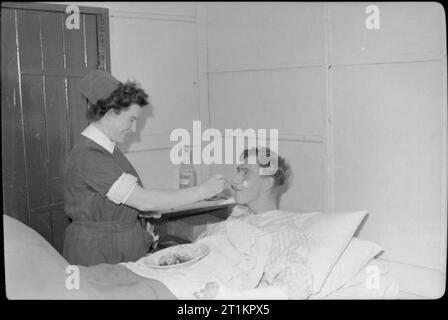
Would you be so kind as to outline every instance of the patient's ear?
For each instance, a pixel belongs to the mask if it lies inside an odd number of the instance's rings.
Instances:
[[[272,189],[274,185],[274,178],[271,176],[264,178],[262,183],[262,187],[264,191],[268,191]]]

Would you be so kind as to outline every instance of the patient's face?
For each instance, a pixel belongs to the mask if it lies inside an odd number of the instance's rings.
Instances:
[[[236,203],[250,205],[250,203],[257,200],[263,194],[262,190],[262,186],[263,178],[259,174],[259,168],[260,168],[258,164],[242,164],[237,167],[237,173],[233,180],[233,182],[235,189],[235,199]]]

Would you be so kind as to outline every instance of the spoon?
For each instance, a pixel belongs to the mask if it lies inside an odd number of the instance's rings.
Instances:
[[[233,183],[232,183],[228,180],[224,178],[225,181],[230,185],[233,190],[237,190],[237,189]]]

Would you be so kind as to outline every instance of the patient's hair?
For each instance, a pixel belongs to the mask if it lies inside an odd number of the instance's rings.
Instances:
[[[118,114],[124,109],[126,109],[133,104],[137,104],[141,107],[145,106],[149,104],[148,100],[148,96],[138,83],[132,81],[128,81],[125,83],[120,83],[118,87],[108,98],[104,99],[100,99],[94,104],[90,105],[87,111],[87,117],[95,121],[101,119],[111,108]]]
[[[255,152],[257,158],[257,162],[260,167],[267,168],[270,166],[270,161],[264,164],[260,163],[258,156],[259,152],[262,152],[269,159],[271,155],[277,158],[277,170],[275,174],[271,175],[274,179],[274,187],[283,185],[287,182],[289,175],[290,171],[290,167],[284,158],[278,155],[273,152],[268,148],[262,148],[262,151],[258,147],[250,149],[245,149],[242,154],[242,160],[246,159],[249,155],[251,153]]]

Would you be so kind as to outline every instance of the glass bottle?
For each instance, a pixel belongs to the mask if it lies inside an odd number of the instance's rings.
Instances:
[[[196,175],[194,166],[192,163],[192,155],[190,146],[183,146],[183,157],[182,161],[180,165],[180,189],[183,189],[195,186],[196,182]]]

